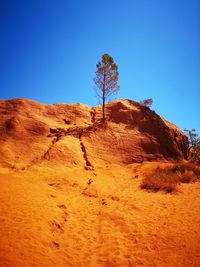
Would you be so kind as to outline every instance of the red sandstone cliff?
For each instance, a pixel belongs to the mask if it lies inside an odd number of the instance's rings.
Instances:
[[[19,169],[26,169],[36,164],[45,164],[71,166],[104,166],[111,163],[115,163],[121,165],[125,165],[135,162],[169,160],[177,160],[186,157],[187,151],[187,139],[183,133],[175,126],[162,118],[153,111],[146,107],[141,106],[139,103],[129,100],[118,100],[106,105],[106,110],[107,124],[104,128],[101,123],[101,107],[91,107],[81,104],[60,104],[48,105],[26,99],[0,100],[0,164],[5,167],[9,167]]]

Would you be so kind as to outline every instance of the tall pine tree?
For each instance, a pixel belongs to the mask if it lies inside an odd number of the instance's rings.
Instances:
[[[118,84],[118,78],[119,76],[118,67],[111,56],[107,54],[104,54],[101,59],[96,66],[97,67],[96,76],[94,79],[94,81],[97,87],[97,92],[98,98],[99,96],[102,101],[102,117],[104,123],[105,121],[105,103],[107,98],[113,95],[117,94],[120,88]]]

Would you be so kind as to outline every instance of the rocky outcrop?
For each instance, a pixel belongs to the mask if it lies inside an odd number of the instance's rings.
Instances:
[[[49,105],[26,99],[0,100],[0,166],[19,169],[27,169],[34,165],[47,164],[45,165],[80,166],[87,167],[104,166],[111,163],[124,165],[136,162],[166,160],[178,160],[186,157],[188,146],[187,139],[183,133],[174,125],[166,121],[153,111],[146,107],[141,106],[139,103],[129,100],[118,100],[106,105],[106,115],[107,121],[106,128],[101,122],[101,107],[91,107],[81,104],[59,104]]]

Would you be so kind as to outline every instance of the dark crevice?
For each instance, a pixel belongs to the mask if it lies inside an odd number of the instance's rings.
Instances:
[[[79,135],[80,144],[83,155],[84,161],[85,159],[86,168],[93,168],[93,167],[90,161],[89,161],[85,145],[84,144],[82,138],[82,134]]]
[[[92,111],[90,112],[91,118],[91,123],[95,124],[93,123],[95,123],[95,119],[96,113],[95,108],[92,108]]]
[[[71,127],[67,129],[66,130],[62,128],[50,129],[50,133],[49,137],[55,137],[52,142],[52,144],[48,150],[44,153],[43,158],[49,160],[50,160],[50,155],[49,153],[54,144],[60,140],[62,136],[72,136],[78,138],[80,143],[81,150],[83,154],[83,157],[85,161],[85,167],[89,169],[92,169],[93,167],[90,161],[89,160],[85,145],[84,145],[82,137],[83,137],[83,134],[86,134],[91,131],[96,131],[96,127],[94,123],[93,125],[92,125],[85,127]],[[92,117],[92,121],[95,120],[95,113]]]
[[[64,123],[68,125],[72,123],[71,122],[69,119],[63,119]]]
[[[62,137],[67,136],[73,136],[79,139],[81,148],[85,162],[85,167],[89,169],[93,169],[93,167],[88,158],[87,151],[86,153],[86,148],[83,142],[82,137],[84,133],[87,133],[91,131],[96,131],[97,129],[97,127],[95,125],[95,124],[87,127],[71,127],[65,130],[66,129],[60,128],[50,128],[50,133],[47,137],[53,138],[52,141],[51,145],[49,147],[41,156],[34,159],[25,167],[24,166],[23,171],[28,169],[32,167],[34,165],[38,163],[42,160],[50,160],[50,152],[53,147]]]
[[[56,136],[55,134],[55,137],[52,141],[52,143],[48,149],[43,155],[41,159],[51,160],[50,159],[50,153],[49,153],[53,146],[61,139],[62,135],[57,134]]]
[[[39,162],[44,159],[49,160],[50,160],[50,151],[54,145],[56,143],[60,140],[61,136],[54,136],[56,137],[52,140],[52,144],[49,147],[42,155],[43,156],[38,157],[34,159],[25,167],[23,167],[22,171],[23,169],[23,171],[27,170]]]

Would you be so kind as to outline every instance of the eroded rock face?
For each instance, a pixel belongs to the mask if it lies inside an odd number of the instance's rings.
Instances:
[[[52,166],[56,165],[67,166],[80,166],[88,168],[92,168],[96,166],[104,166],[111,163],[124,165],[136,162],[166,160],[175,160],[187,157],[188,144],[185,135],[174,125],[168,122],[148,108],[142,106],[138,103],[130,100],[119,100],[106,105],[106,113],[107,121],[106,128],[101,122],[101,107],[96,107],[92,108],[82,104],[60,104],[48,105],[25,99],[0,100],[0,162],[1,166],[20,169],[26,169],[34,165],[46,164]]]

